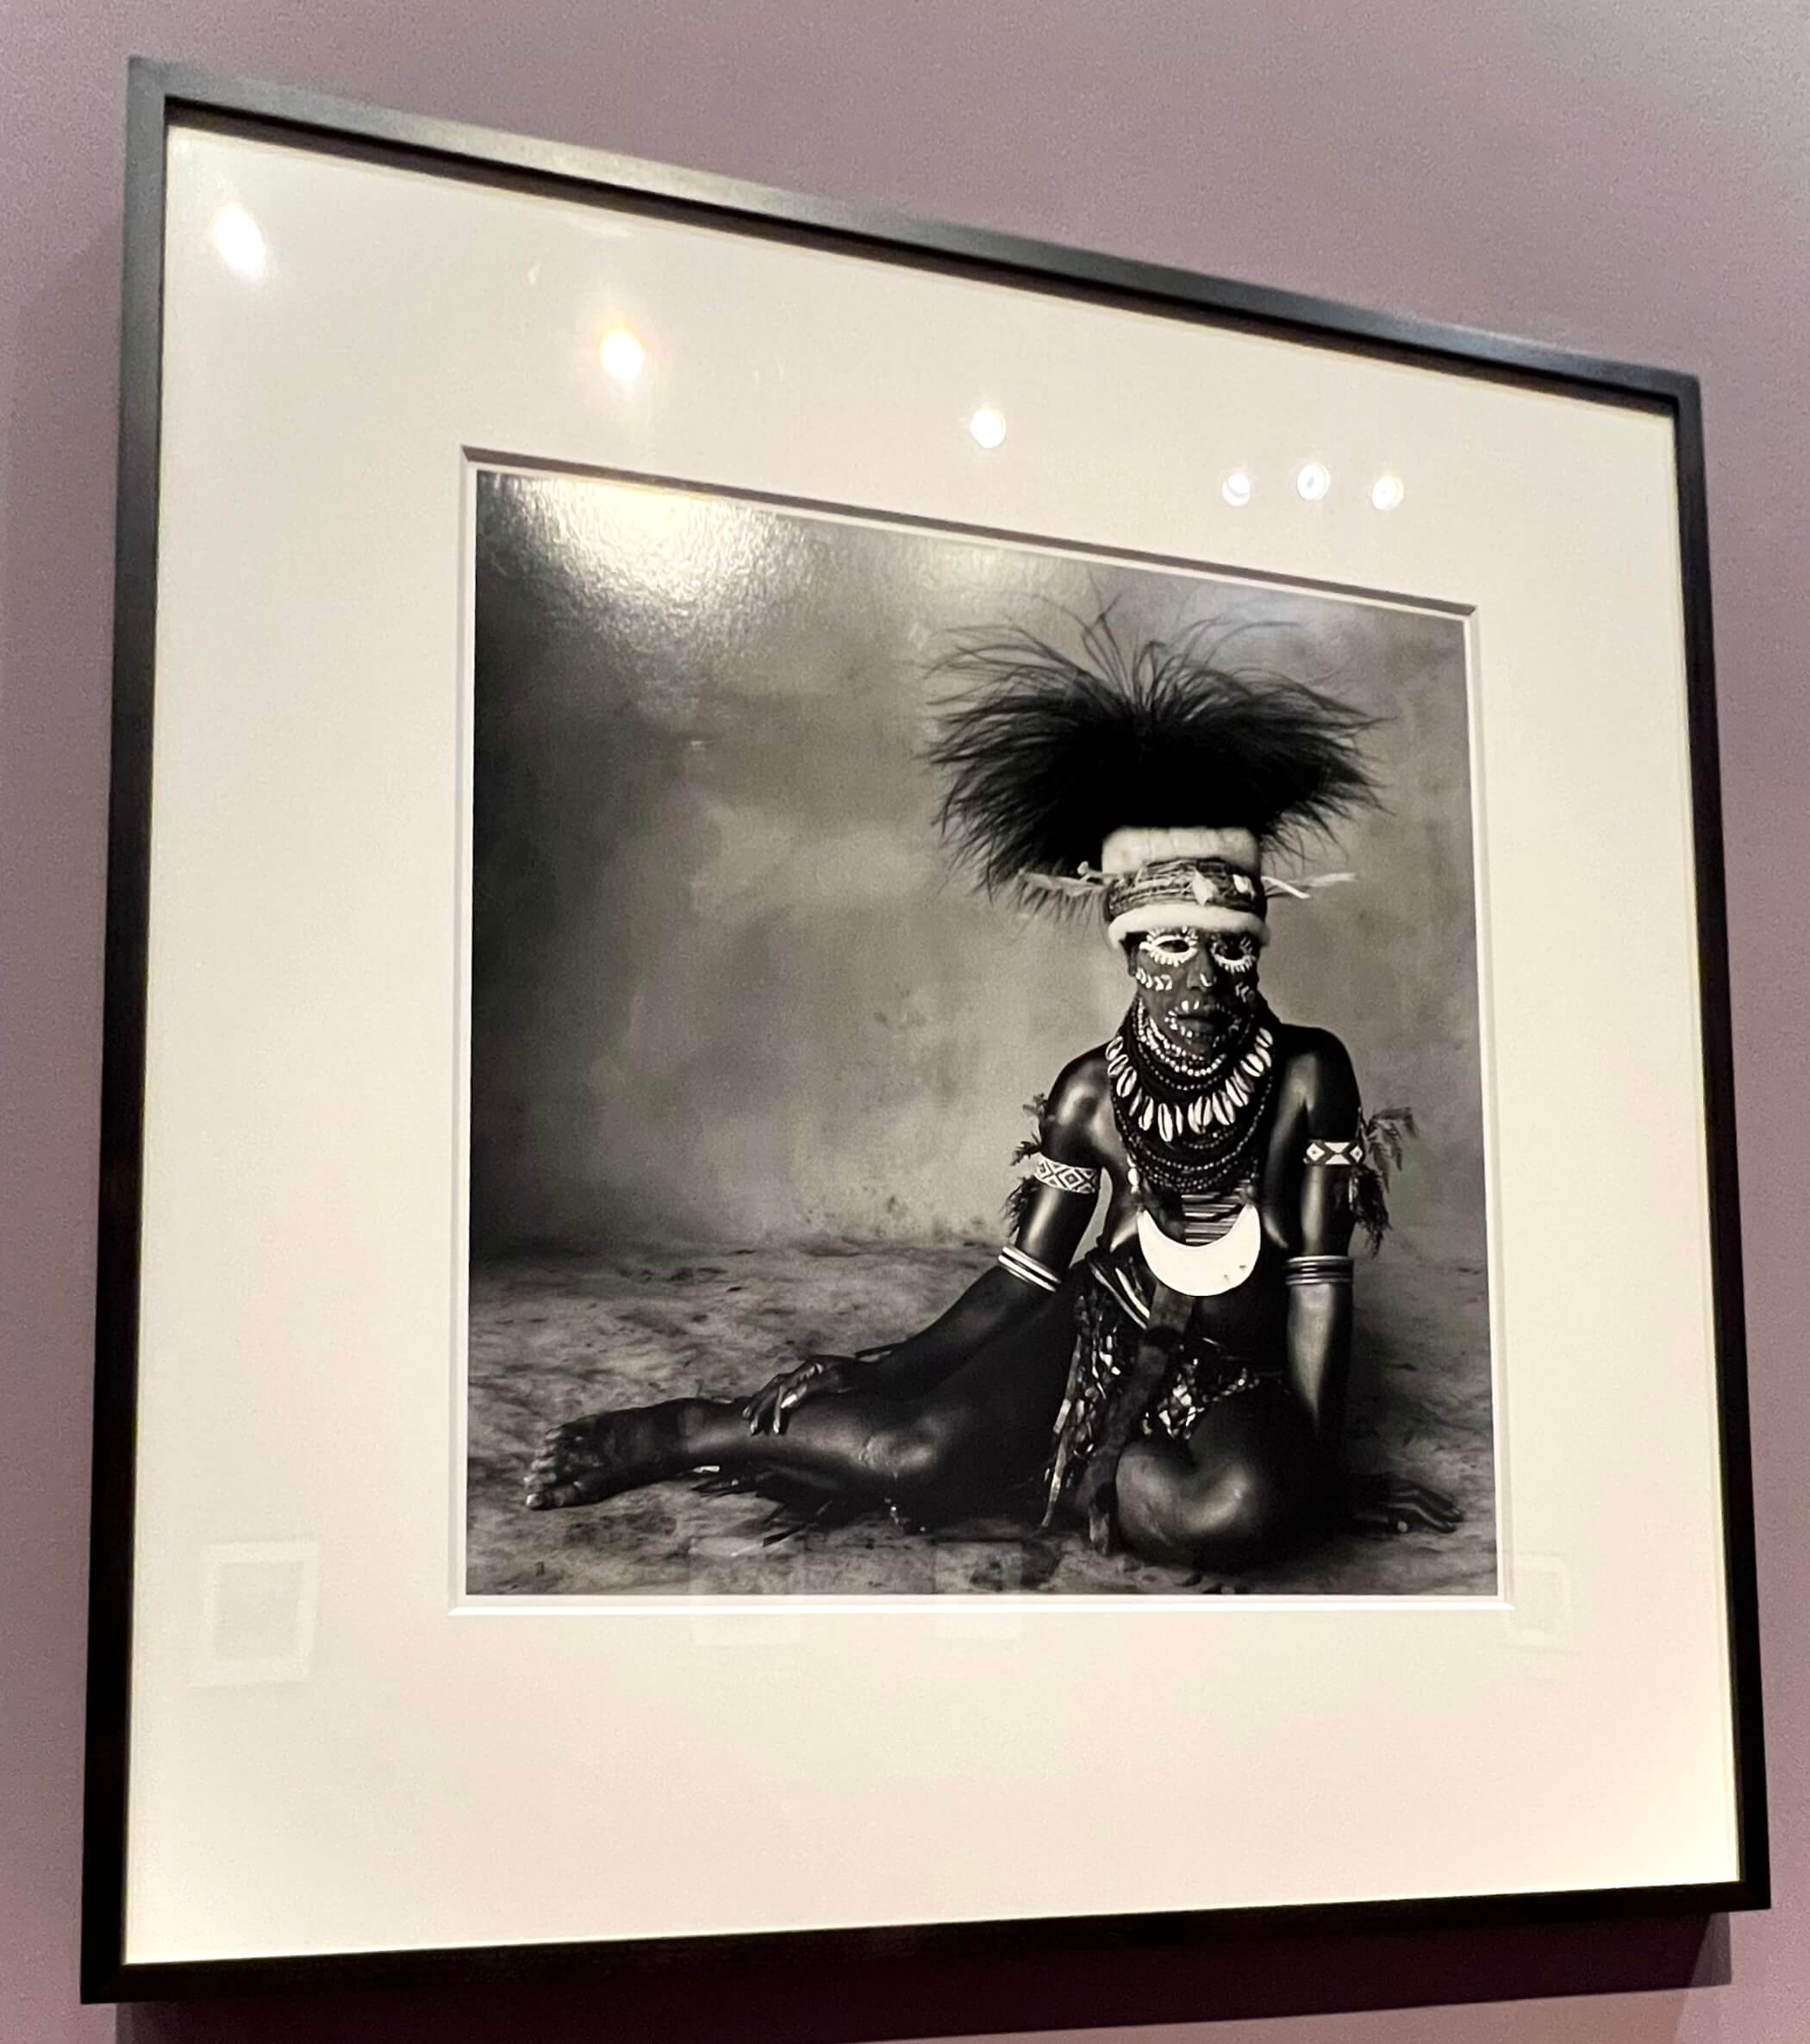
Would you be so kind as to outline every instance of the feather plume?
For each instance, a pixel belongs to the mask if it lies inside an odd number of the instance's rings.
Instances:
[[[1029,1175],[1021,1175],[1015,1180],[1005,1202],[1003,1212],[1008,1240],[1014,1240],[1027,1217],[1036,1183]],[[1040,1150],[1042,1124],[1047,1110],[1047,1094],[1038,1094],[1023,1107],[1032,1124],[1032,1134],[1020,1139],[1013,1150],[1010,1162],[1015,1168]]]
[[[1266,848],[1293,846],[1377,800],[1359,743],[1373,720],[1363,712],[1293,677],[1233,664],[1222,635],[1203,625],[1170,639],[1125,642],[1114,632],[1109,603],[1089,620],[1070,617],[1077,644],[1072,654],[1039,633],[1017,626],[962,634],[930,671],[960,686],[942,701],[926,758],[947,776],[939,820],[945,835],[989,894],[1009,892],[1056,907],[1097,898],[1095,886],[1067,880],[1097,861],[1106,836],[1118,827],[1244,826]]]
[[[1365,1158],[1353,1174],[1352,1195],[1354,1218],[1367,1236],[1370,1255],[1377,1255],[1391,1224],[1388,1197],[1391,1181],[1404,1162],[1407,1142],[1419,1134],[1412,1110],[1405,1107],[1385,1107],[1369,1116],[1361,1125]]]

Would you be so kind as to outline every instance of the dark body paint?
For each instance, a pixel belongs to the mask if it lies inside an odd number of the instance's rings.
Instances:
[[[1043,1471],[1073,1351],[1076,1292],[1093,1279],[1074,1269],[1052,1295],[995,1265],[918,1336],[864,1358],[827,1358],[777,1378],[746,1405],[699,1399],[583,1418],[552,1430],[529,1478],[529,1502],[543,1507],[590,1503],[641,1485],[706,1468],[783,1496],[831,1497],[933,1525],[1020,1503]],[[1342,1044],[1324,1030],[1276,1024],[1276,1080],[1258,1138],[1258,1202],[1265,1244],[1256,1270],[1241,1287],[1196,1303],[1197,1327],[1231,1350],[1272,1366],[1274,1385],[1211,1407],[1181,1448],[1134,1441],[1120,1465],[1119,1532],[1139,1552],[1178,1565],[1247,1567],[1312,1538],[1339,1516],[1337,1452],[1350,1342],[1350,1287],[1289,1287],[1284,1277],[1291,1255],[1343,1255],[1350,1241],[1349,1171],[1305,1164],[1309,1137],[1351,1138],[1360,1119],[1356,1081]],[[1108,1198],[1102,1241],[1117,1248],[1135,1236],[1139,1204],[1100,1045],[1068,1065],[1052,1088],[1038,1132],[1046,1156],[1102,1171]],[[1098,1198],[1033,1186],[1014,1241],[1051,1271],[1066,1272],[1092,1220]]]

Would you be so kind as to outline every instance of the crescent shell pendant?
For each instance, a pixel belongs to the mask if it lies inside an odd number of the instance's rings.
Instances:
[[[1237,1288],[1250,1278],[1259,1259],[1263,1244],[1262,1225],[1255,1203],[1245,1203],[1230,1229],[1214,1242],[1187,1245],[1165,1234],[1146,1211],[1139,1212],[1137,1225],[1140,1249],[1153,1276],[1170,1289],[1191,1297],[1213,1297]]]

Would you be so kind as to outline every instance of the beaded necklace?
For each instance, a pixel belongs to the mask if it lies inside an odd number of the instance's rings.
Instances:
[[[1274,1019],[1259,995],[1250,1009],[1248,1022],[1219,1040],[1207,1055],[1195,1057],[1159,1034],[1139,1002],[1134,1003],[1105,1050],[1115,1122],[1139,1175],[1164,1192],[1197,1193],[1219,1190],[1239,1175],[1256,1138],[1274,1081]]]

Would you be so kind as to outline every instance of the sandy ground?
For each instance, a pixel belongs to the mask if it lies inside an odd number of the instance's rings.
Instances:
[[[1418,1262],[1397,1243],[1360,1267],[1350,1430],[1351,1466],[1414,1476],[1457,1497],[1468,1516],[1456,1534],[1339,1539],[1282,1567],[1217,1584],[1121,1556],[1099,1557],[1079,1536],[1041,1534],[1000,1521],[918,1536],[877,1520],[766,1546],[761,1538],[770,1508],[758,1499],[699,1497],[687,1483],[660,1486],[592,1507],[532,1514],[521,1504],[523,1471],[546,1426],[585,1411],[689,1393],[741,1398],[799,1352],[892,1339],[931,1320],[996,1253],[988,1244],[902,1245],[833,1240],[785,1245],[514,1262],[475,1270],[471,1281],[467,1582],[471,1593],[568,1593],[1176,1592],[1183,1588],[1435,1596],[1492,1594],[1497,1584],[1486,1282],[1477,1267]]]

